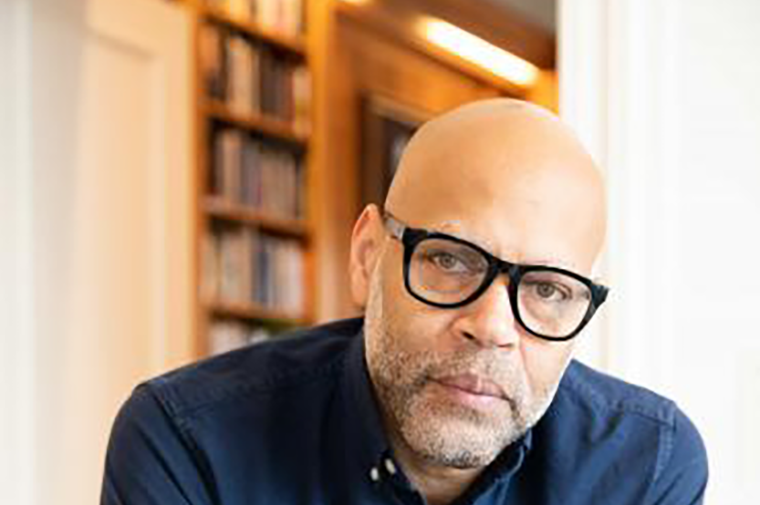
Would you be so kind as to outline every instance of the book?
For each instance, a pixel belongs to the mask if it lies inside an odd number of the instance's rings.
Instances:
[[[308,134],[310,129],[310,124],[311,82],[310,74],[308,68],[304,66],[298,66],[293,70],[292,79],[293,121],[294,129],[301,134]]]
[[[242,161],[242,147],[247,139],[244,133],[234,128],[224,128],[216,134],[214,146],[213,181],[214,194],[230,202],[235,202],[239,191]]]
[[[214,26],[207,24],[200,26],[199,35],[199,63],[202,83],[206,93],[210,97],[219,100],[225,100],[226,91],[226,63],[225,46],[226,42],[219,29]]]
[[[255,73],[253,66],[256,61],[254,46],[244,38],[237,36],[231,36],[227,42],[227,48],[229,65],[226,96],[228,105],[233,112],[240,115],[251,115],[259,112],[254,106],[256,101],[254,97],[257,87],[253,80]]]

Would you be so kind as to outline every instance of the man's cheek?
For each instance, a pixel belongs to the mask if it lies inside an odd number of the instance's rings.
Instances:
[[[544,349],[540,348],[524,353],[524,365],[525,371],[531,390],[535,394],[544,391],[554,389],[561,379],[564,372],[572,356],[571,349],[568,345],[549,349]],[[538,347],[546,347],[541,342]]]

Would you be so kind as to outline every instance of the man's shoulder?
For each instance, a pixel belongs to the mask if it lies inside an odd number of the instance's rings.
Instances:
[[[550,466],[554,475],[567,475],[567,482],[593,482],[594,498],[582,499],[577,503],[591,502],[618,503],[624,495],[626,503],[662,503],[665,497],[675,498],[686,497],[688,503],[698,503],[707,482],[707,457],[703,441],[696,427],[675,402],[643,387],[637,386],[595,370],[579,362],[573,361],[564,375],[550,408],[537,426],[541,455],[537,459]],[[579,491],[568,484],[567,493]],[[629,478],[619,479],[624,474]]]
[[[622,415],[638,416],[649,421],[673,426],[676,417],[680,412],[675,402],[646,388],[632,384],[620,379],[594,369],[573,359],[560,384],[559,394],[561,394],[574,404],[585,409],[589,409],[602,418],[610,416],[615,417]]]
[[[150,380],[140,387],[149,389],[174,416],[183,416],[208,407],[219,402],[257,394],[264,395],[327,381],[335,381],[343,365],[345,352],[362,327],[362,319],[348,319],[295,331],[272,340],[229,352],[193,363]]]

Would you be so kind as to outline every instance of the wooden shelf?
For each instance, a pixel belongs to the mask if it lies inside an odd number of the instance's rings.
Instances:
[[[307,57],[306,45],[304,36],[298,36],[294,37],[283,35],[275,31],[262,27],[254,22],[236,19],[221,11],[210,8],[204,8],[202,12],[205,18],[210,21],[226,27],[286,51],[289,53],[302,59]]]
[[[263,134],[267,136],[286,141],[305,149],[308,144],[308,136],[305,134],[296,130],[291,123],[281,120],[260,115],[247,115],[238,113],[229,109],[225,104],[215,100],[206,100],[204,104],[204,110],[207,116],[218,121],[226,123],[249,131]]]
[[[461,27],[550,69],[555,47],[553,39],[527,24],[500,19],[495,10],[461,0],[382,0],[357,7],[341,1],[303,0],[304,33],[291,37],[223,11],[209,9],[202,0],[186,1],[192,11],[196,37],[196,88],[194,105],[197,121],[195,168],[196,177],[195,296],[198,355],[207,353],[218,320],[238,321],[254,328],[258,326],[308,324],[355,314],[343,261],[349,256],[350,243],[334,239],[349,236],[359,208],[366,124],[361,105],[366,98],[378,97],[435,115],[472,100],[516,94],[511,89],[440,54],[418,40],[416,24],[417,15],[432,15],[441,19],[461,21]],[[220,249],[207,247],[207,236],[215,246],[246,227],[280,238],[298,240],[303,254],[302,314],[285,314],[248,303],[219,303],[204,298],[205,272],[204,254],[220,254]],[[223,186],[225,171],[218,171],[215,137],[228,127],[250,135],[234,135],[296,156],[304,176],[300,183],[304,219],[281,219],[211,195],[208,185]],[[264,115],[241,113],[222,100],[208,99],[208,69],[223,77],[230,67],[203,64],[230,53],[229,35],[239,47],[236,68],[246,64],[241,38],[266,51],[258,54],[289,71],[303,65],[309,72],[308,102],[297,108],[294,93],[293,108],[307,116],[299,125]],[[224,79],[212,88],[221,90]],[[220,291],[218,282],[208,285]],[[235,140],[228,151],[236,151]]]
[[[208,310],[216,316],[254,321],[260,322],[265,321],[275,325],[302,326],[309,324],[307,318],[289,313],[263,307],[257,304],[246,302],[229,302],[216,301],[208,303]]]
[[[199,124],[196,136],[197,152],[197,190],[195,203],[197,212],[196,269],[197,286],[209,285],[219,288],[218,272],[207,272],[203,267],[205,259],[220,260],[225,253],[241,272],[245,265],[235,251],[245,240],[256,240],[244,233],[246,227],[262,232],[262,239],[274,245],[284,242],[296,252],[300,251],[298,266],[302,269],[303,285],[291,287],[299,290],[304,303],[295,312],[272,309],[257,303],[210,299],[200,289],[196,290],[198,355],[206,355],[215,337],[224,337],[225,327],[215,324],[224,320],[244,323],[228,327],[234,329],[263,327],[275,334],[281,330],[312,324],[314,312],[312,259],[315,246],[311,217],[288,218],[212,194],[208,185],[210,176],[222,161],[215,158],[218,137],[228,128],[236,130],[237,144],[229,146],[228,152],[237,157],[247,143],[267,146],[267,151],[280,151],[293,159],[295,171],[311,172],[312,117],[310,104],[304,102],[312,95],[313,83],[302,72],[305,67],[310,77],[315,63],[310,55],[313,33],[289,35],[247,17],[235,16],[224,9],[207,6],[205,1],[188,2],[193,11],[196,31],[196,86],[195,109]],[[259,81],[267,78],[266,87],[260,82],[243,83],[247,89],[250,83],[259,103],[276,102],[278,111],[286,108],[275,93],[269,93],[275,86],[291,95],[293,113],[298,112],[299,120],[280,119],[273,114],[250,113],[223,100],[209,97],[206,78],[209,71],[221,78],[228,79],[233,65],[237,65],[238,78],[248,72],[242,59],[248,57],[248,50],[242,45],[233,48],[230,43],[251,45],[251,57],[268,65],[258,76]],[[313,204],[310,199],[313,191],[305,185],[311,176],[301,178],[294,172],[303,200],[303,212],[306,216]],[[206,238],[218,246],[227,232],[232,235],[240,233],[241,241],[231,241],[226,252],[205,247]],[[274,264],[290,259],[288,254],[279,254],[280,248],[274,247],[266,253]],[[303,0],[304,18],[311,20],[316,5],[310,0]],[[210,58],[228,58],[233,51],[238,58],[225,64]],[[280,184],[273,184],[267,191],[279,190]],[[279,286],[286,296],[291,286]],[[289,159],[284,171],[292,169]],[[297,282],[289,275],[286,282]],[[291,191],[289,179],[288,187],[281,190]],[[285,78],[292,71],[293,79]],[[218,255],[207,259],[206,254]]]
[[[210,197],[204,201],[204,210],[208,215],[216,218],[245,224],[254,225],[264,230],[284,235],[300,238],[308,238],[308,229],[305,220],[301,219],[291,219],[272,216],[262,212],[250,209],[242,205],[228,202],[218,198]]]

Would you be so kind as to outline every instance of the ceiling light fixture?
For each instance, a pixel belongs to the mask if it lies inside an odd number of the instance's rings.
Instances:
[[[432,43],[513,83],[527,88],[536,82],[540,70],[534,65],[484,40],[445,21],[433,18],[425,18],[420,25],[424,37]]]

